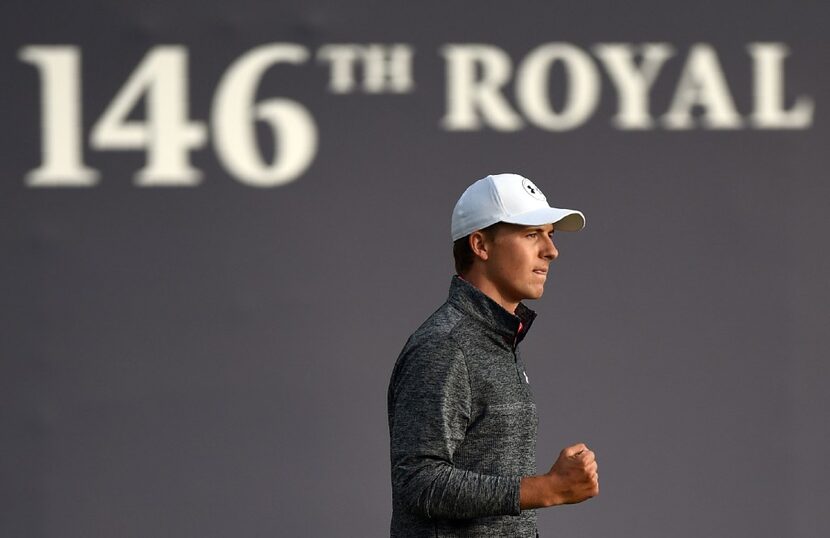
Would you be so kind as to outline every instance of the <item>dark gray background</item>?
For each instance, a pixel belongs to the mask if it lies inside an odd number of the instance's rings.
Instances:
[[[538,456],[540,472],[545,472],[563,446],[583,440],[596,450],[603,492],[589,503],[540,511],[542,536],[719,537],[823,537],[828,535],[828,360],[828,200],[828,7],[821,2],[370,2],[327,5],[320,2],[12,2],[0,7],[3,124],[0,144],[0,537],[147,537],[384,536],[390,516],[386,387],[395,358],[409,333],[444,300],[452,271],[448,215],[465,185],[491,172],[516,171],[534,179],[554,205],[583,209],[589,220],[583,233],[557,236],[560,252],[543,299],[529,304],[541,314],[523,349],[541,420]],[[32,189],[22,179],[40,160],[39,84],[36,70],[16,58],[21,47],[34,44],[75,44],[83,51],[84,136],[150,47],[182,43],[190,53],[191,117],[206,121],[218,79],[230,63],[253,47],[270,42],[294,42],[315,50],[324,43],[407,43],[415,47],[415,92],[408,95],[330,95],[326,71],[313,61],[266,79],[261,94],[291,97],[307,106],[320,128],[320,148],[309,170],[287,186],[261,190],[240,184],[220,166],[210,143],[192,157],[206,178],[198,188],[137,188],[131,179],[146,157],[136,151],[85,151],[87,163],[102,171],[99,186],[85,189]],[[561,40],[588,50],[594,43],[666,41],[679,50],[655,84],[652,113],[665,112],[690,44],[704,41],[716,47],[740,113],[751,112],[751,65],[744,46],[753,41],[781,41],[792,49],[786,64],[787,102],[804,93],[817,103],[812,127],[801,130],[620,131],[610,124],[617,100],[605,74],[601,105],[587,125],[558,134],[530,127],[514,133],[443,131],[445,75],[439,48],[446,43],[486,43],[503,48],[517,63],[536,45]]]

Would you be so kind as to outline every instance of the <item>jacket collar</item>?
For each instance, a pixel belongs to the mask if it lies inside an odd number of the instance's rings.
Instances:
[[[454,275],[451,282],[448,301],[463,311],[474,317],[488,327],[504,337],[506,342],[514,346],[523,340],[536,316],[535,312],[521,303],[518,304],[515,314],[508,311],[473,285],[457,275]]]

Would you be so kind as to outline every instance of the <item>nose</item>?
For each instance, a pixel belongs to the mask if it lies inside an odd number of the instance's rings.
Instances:
[[[546,241],[544,242],[544,246],[541,253],[542,257],[550,261],[557,259],[559,254],[558,250],[555,245],[552,238],[550,236],[546,236]]]

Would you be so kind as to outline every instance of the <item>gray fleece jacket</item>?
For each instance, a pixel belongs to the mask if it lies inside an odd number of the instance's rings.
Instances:
[[[514,316],[468,282],[456,276],[452,280],[448,300],[409,338],[394,367],[388,391],[388,416],[390,432],[393,511],[391,525],[391,537],[536,537],[536,511],[521,511],[519,501],[520,477],[536,474],[535,455],[537,420],[535,404],[517,347],[535,318],[533,311],[520,304]]]

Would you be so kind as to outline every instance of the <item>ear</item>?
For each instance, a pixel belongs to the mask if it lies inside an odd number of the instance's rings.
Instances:
[[[489,256],[489,248],[490,246],[488,238],[482,231],[475,231],[469,235],[469,245],[474,255],[482,260],[487,260]]]

